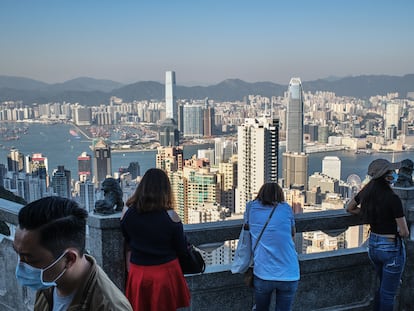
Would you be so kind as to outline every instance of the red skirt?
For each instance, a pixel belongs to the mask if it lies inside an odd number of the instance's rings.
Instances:
[[[167,263],[159,265],[149,266],[136,265],[132,263],[130,265],[126,288],[126,296],[130,302],[134,311],[174,311],[178,308],[187,307],[190,305],[190,292],[187,284],[182,272],[178,259],[176,259]]]

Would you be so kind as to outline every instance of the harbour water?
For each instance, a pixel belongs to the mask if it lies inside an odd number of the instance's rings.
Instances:
[[[10,148],[15,147],[26,156],[35,153],[41,153],[48,158],[48,165],[50,174],[59,165],[64,165],[64,167],[72,172],[72,178],[76,179],[77,169],[77,158],[83,151],[92,154],[90,147],[92,142],[83,138],[79,139],[70,134],[71,126],[66,124],[56,124],[52,125],[38,124],[24,124],[29,127],[26,134],[21,134],[19,139],[15,140],[2,141],[0,137],[0,163],[7,164],[7,158]],[[414,151],[395,153],[377,153],[367,154],[362,152],[357,154],[351,151],[331,151],[333,152],[315,153],[309,154],[309,175],[322,170],[322,159],[326,156],[338,156],[341,160],[341,179],[346,180],[349,175],[354,174],[358,175],[362,180],[365,178],[368,165],[373,160],[377,158],[385,158],[391,161],[393,157],[396,162],[408,158],[414,160]],[[151,150],[147,151],[127,152],[112,152],[112,165],[113,171],[117,171],[121,167],[127,167],[130,162],[139,162],[142,175],[148,169],[155,166],[155,158],[156,150]],[[197,149],[204,149],[214,146],[206,144],[203,145],[193,145],[184,147],[184,158],[188,158],[197,153]],[[281,165],[279,165],[279,176],[281,176]],[[280,154],[279,159],[283,159]],[[284,150],[281,148],[280,153]]]

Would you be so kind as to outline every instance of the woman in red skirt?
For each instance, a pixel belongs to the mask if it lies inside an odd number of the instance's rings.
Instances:
[[[173,208],[173,196],[169,179],[166,173],[159,169],[149,169],[144,175],[135,192],[126,202],[127,209],[121,220],[121,228],[127,244],[131,252],[129,269],[126,287],[126,295],[135,311],[171,311],[190,305],[190,293],[177,258],[178,254],[185,253],[187,244],[181,220]]]

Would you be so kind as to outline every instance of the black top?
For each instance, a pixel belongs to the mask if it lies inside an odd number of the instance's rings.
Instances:
[[[377,219],[370,223],[371,231],[378,234],[398,234],[397,224],[395,220],[396,218],[400,218],[404,216],[404,213],[401,200],[395,193],[388,195],[383,197],[385,198],[376,204],[382,205],[378,207],[384,211],[383,216],[379,215]],[[357,204],[360,204],[361,200],[361,191],[354,198]],[[365,208],[362,205],[361,208]]]
[[[126,241],[129,245],[131,249],[131,263],[139,265],[157,265],[165,263],[177,258],[177,253],[186,253],[186,239],[183,230],[183,224],[180,222],[174,222],[170,217],[166,211],[156,211],[144,213],[139,213],[136,209],[131,207],[127,211],[121,221],[121,228]]]

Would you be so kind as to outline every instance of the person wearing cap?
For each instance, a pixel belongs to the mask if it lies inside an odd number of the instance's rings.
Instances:
[[[362,215],[364,222],[370,225],[369,247],[368,254],[370,259],[374,266],[380,281],[380,286],[376,293],[374,301],[374,310],[386,311],[387,310],[392,311],[394,306],[394,302],[404,268],[406,259],[406,253],[403,238],[409,237],[409,232],[403,209],[402,203],[399,197],[394,192],[390,185],[396,182],[398,176],[395,170],[400,168],[401,163],[392,163],[385,159],[376,159],[369,164],[368,171],[368,175],[372,178],[364,187],[348,204],[346,209],[349,213]]]

